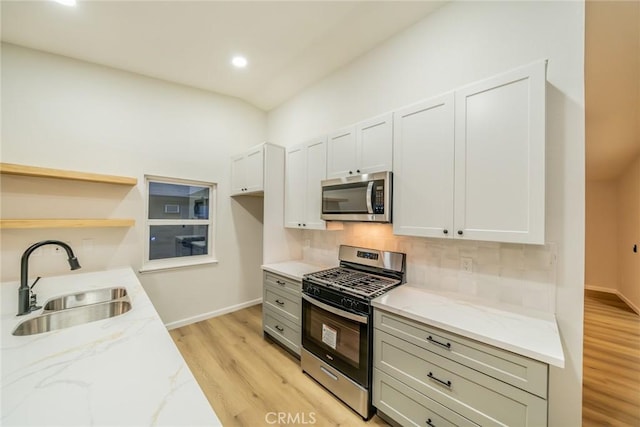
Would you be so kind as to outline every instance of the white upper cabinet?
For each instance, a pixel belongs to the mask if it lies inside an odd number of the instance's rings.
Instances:
[[[359,123],[356,127],[357,155],[357,173],[372,173],[392,170],[393,146],[393,113],[388,113]]]
[[[327,178],[331,178],[347,176],[357,174],[356,170],[357,156],[356,137],[355,126],[350,126],[330,133],[327,138]]]
[[[321,182],[326,176],[327,154],[327,137],[320,137],[306,143],[287,148],[286,156],[285,187],[285,227],[293,228],[326,229],[325,221],[321,220]]]
[[[462,88],[454,92],[407,107],[395,113],[394,138],[394,234],[520,243],[544,244],[545,190],[545,62],[541,61]]]
[[[393,141],[393,113],[388,113],[361,122],[357,124],[331,133],[328,138],[327,178],[333,178],[359,174],[387,171],[392,170]]]
[[[257,193],[263,192],[264,188],[264,144],[261,144],[239,155],[231,157],[231,195],[235,195]]]
[[[455,227],[457,236],[478,240],[539,244],[544,244],[545,216],[545,105],[546,61],[541,61],[456,90],[455,159]]]
[[[454,160],[454,92],[427,100],[395,112],[394,117],[394,158],[393,229],[395,234],[429,237],[446,237],[453,234]]]

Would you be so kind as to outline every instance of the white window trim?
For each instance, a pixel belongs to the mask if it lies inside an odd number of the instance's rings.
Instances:
[[[215,245],[215,233],[217,214],[216,210],[217,184],[212,182],[208,182],[184,179],[173,178],[151,175],[145,175],[145,208],[144,219],[145,219],[143,264],[139,271],[141,273],[145,273],[157,271],[162,271],[209,264],[217,264]],[[189,185],[209,187],[209,204],[208,208],[209,216],[209,220],[197,219],[184,220],[162,219],[149,219],[149,186],[150,182],[157,182],[181,185]],[[197,225],[208,225],[208,250],[206,255],[197,255],[153,260],[149,260],[150,240],[150,227],[156,225],[181,225],[186,223]]]

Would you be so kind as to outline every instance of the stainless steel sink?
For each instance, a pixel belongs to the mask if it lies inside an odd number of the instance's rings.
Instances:
[[[48,301],[44,306],[43,310],[46,312],[64,310],[77,307],[117,300],[127,296],[127,292],[125,288],[119,287],[114,288],[110,288],[90,290],[73,294],[65,295]]]
[[[131,304],[127,296],[120,300],[78,306],[63,310],[50,312],[25,320],[19,324],[12,334],[18,336],[32,335],[70,327],[118,316],[128,312],[131,308]]]

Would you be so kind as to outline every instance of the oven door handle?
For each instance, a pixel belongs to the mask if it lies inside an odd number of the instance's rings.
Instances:
[[[313,298],[306,295],[307,294],[302,294],[302,298],[309,303],[327,311],[342,317],[364,324],[368,324],[368,317],[359,315],[342,310],[321,302]]]

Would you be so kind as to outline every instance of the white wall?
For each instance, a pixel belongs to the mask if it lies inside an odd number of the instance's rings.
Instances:
[[[640,156],[638,156],[619,177],[617,190],[618,204],[618,244],[619,264],[619,295],[640,314]],[[637,245],[637,252],[633,252],[633,245]]]
[[[547,78],[547,191],[546,240],[557,247],[557,262],[554,281],[555,308],[565,353],[566,365],[564,369],[551,368],[550,403],[550,425],[555,426],[581,426],[582,328],[584,276],[584,81],[584,2],[453,2],[447,4],[425,19],[299,94],[280,107],[270,112],[268,118],[268,139],[274,143],[290,145],[380,113],[385,112],[542,58],[549,59]],[[416,252],[412,245],[424,246],[423,253],[433,247],[459,252],[460,244],[427,239],[413,239],[401,242],[381,230],[381,245],[407,245],[409,261]],[[306,232],[303,238],[309,241],[304,253],[323,252],[323,239],[335,239],[334,244],[344,239],[368,239],[359,235],[357,229],[347,230],[337,237],[316,237],[316,232]],[[510,288],[516,295],[525,291],[517,286]]]
[[[2,161],[6,162],[137,177],[140,183],[134,189],[108,185],[2,176],[2,218],[83,217],[135,217],[136,226],[129,229],[82,229],[2,230],[2,281],[19,280],[19,257],[29,243],[50,238],[71,242],[85,271],[121,266],[140,268],[143,258],[145,174],[217,182],[216,241],[219,264],[138,275],[165,323],[172,324],[261,298],[262,226],[262,199],[236,201],[229,198],[230,156],[263,141],[266,131],[266,114],[240,100],[3,43],[2,48]],[[69,274],[64,258],[46,253],[31,259],[31,275]],[[44,278],[37,286],[47,286]],[[88,238],[92,245],[82,244]]]
[[[615,292],[619,284],[618,251],[618,184],[616,180],[586,181],[586,228],[585,251],[585,287],[593,289]]]

